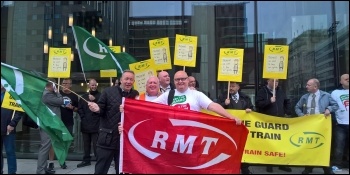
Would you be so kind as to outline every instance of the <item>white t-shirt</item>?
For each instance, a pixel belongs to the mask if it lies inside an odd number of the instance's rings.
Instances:
[[[335,90],[331,93],[331,97],[336,101],[339,107],[339,109],[335,112],[336,116],[336,119],[339,124],[349,124],[349,89],[342,89],[340,90]]]
[[[206,95],[201,92],[196,90],[192,90],[188,88],[185,92],[181,93],[175,89],[175,92],[172,105],[170,106],[179,107],[177,108],[187,109],[195,111],[199,111],[202,109],[207,109],[210,103],[214,102],[206,96]],[[160,96],[156,99],[151,102],[153,102],[168,105],[168,96],[170,91],[168,91]]]

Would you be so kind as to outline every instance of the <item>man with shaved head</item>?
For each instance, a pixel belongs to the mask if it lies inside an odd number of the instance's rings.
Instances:
[[[176,89],[172,90],[174,91],[174,96],[171,104],[169,105],[174,106],[180,108],[196,111],[200,111],[202,109],[206,109],[214,112],[224,117],[232,119],[236,121],[236,124],[241,124],[241,120],[238,118],[233,116],[225,110],[222,106],[217,103],[214,102],[206,96],[206,95],[199,91],[190,89],[189,86],[189,82],[187,73],[184,71],[179,71],[175,73],[174,80],[175,85]],[[170,91],[168,91],[159,96],[158,98],[153,101],[154,102],[168,105],[168,98]]]
[[[297,103],[295,107],[295,111],[298,116],[303,116],[317,114],[323,114],[326,118],[332,115],[329,113],[337,111],[339,107],[338,106],[337,102],[332,98],[330,94],[319,89],[320,87],[319,79],[313,78],[309,80],[308,81],[306,87],[308,93],[302,96],[298,103]],[[305,167],[305,170],[301,173],[304,174],[308,174],[312,173],[313,168],[314,167],[310,166],[309,167]],[[323,167],[324,173],[327,174],[334,174],[332,170],[327,166],[328,167]]]
[[[333,159],[333,168],[331,168],[335,171],[340,171],[346,164],[349,165],[349,163],[344,161],[343,163],[343,159],[344,153],[344,149],[346,149],[346,144],[349,143],[349,74],[344,74],[340,77],[340,81],[341,87],[338,89],[334,90],[331,94],[332,98],[336,101],[339,107],[339,108],[335,113],[336,123],[334,131],[334,147],[335,145]]]
[[[96,144],[99,126],[99,118],[96,113],[94,113],[90,110],[87,102],[86,101],[94,102],[96,103],[98,100],[101,94],[97,89],[97,83],[95,79],[91,79],[88,84],[89,88],[89,92],[83,95],[82,98],[86,100],[87,101],[80,99],[79,102],[78,109],[78,113],[81,119],[81,130],[83,138],[84,152],[83,161],[77,165],[78,168],[91,165],[91,155],[90,157],[91,149],[91,142],[93,145],[93,151],[95,156],[97,155],[96,152]]]
[[[154,76],[150,76],[147,81],[146,84],[146,91],[147,92],[140,94],[139,98],[140,100],[151,101],[155,99],[160,95],[159,88],[159,82],[158,78]]]
[[[169,72],[163,71],[162,71],[158,73],[158,77],[160,85],[159,87],[161,92],[164,93],[169,91],[174,88],[170,81],[170,77],[168,73]]]

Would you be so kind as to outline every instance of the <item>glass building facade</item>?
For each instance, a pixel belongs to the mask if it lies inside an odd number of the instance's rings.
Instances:
[[[306,81],[311,78],[318,78],[321,85],[320,89],[329,92],[336,88],[339,84],[339,76],[349,71],[349,1],[322,1],[316,2],[304,1],[160,1],[31,1],[1,1],[1,62],[31,71],[39,76],[47,77],[48,65],[48,54],[44,52],[44,47],[72,48],[71,69],[71,77],[73,81],[72,90],[80,94],[85,93],[87,89],[74,41],[71,24],[83,27],[89,31],[95,31],[96,37],[108,45],[121,46],[124,50],[140,61],[150,58],[149,40],[160,38],[169,37],[171,55],[174,56],[175,34],[198,36],[197,60],[196,67],[186,69],[187,74],[195,76],[198,81],[201,89],[210,93],[210,97],[215,101],[227,87],[227,82],[217,82],[217,73],[220,48],[239,48],[244,49],[243,74],[241,86],[241,90],[250,96],[254,103],[257,90],[263,85],[262,71],[265,45],[289,45],[289,51],[287,79],[280,81],[279,86],[285,91],[293,106],[305,92]],[[40,142],[39,132],[34,129],[25,127],[20,124],[17,128],[17,158],[36,158]],[[83,154],[82,137],[80,131],[80,118],[76,113],[74,129],[74,147],[69,151],[68,160],[81,160]],[[99,71],[85,72],[87,78],[96,78],[101,92],[106,87],[110,86],[110,78],[100,78]],[[169,71],[171,77],[183,67],[173,65],[173,69]]]

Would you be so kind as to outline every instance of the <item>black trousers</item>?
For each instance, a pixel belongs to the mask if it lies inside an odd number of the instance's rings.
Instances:
[[[99,147],[96,148],[97,159],[95,167],[95,173],[93,174],[107,174],[110,167],[110,166],[115,154],[118,154],[119,156],[119,148],[118,150],[114,149],[107,149]],[[117,163],[116,161],[116,170],[118,169],[117,173],[118,171],[119,173],[119,159]]]
[[[90,162],[91,160],[91,155],[90,157],[91,149],[91,142],[93,146],[93,150],[95,157],[97,156],[96,149],[96,143],[98,134],[97,132],[95,133],[84,133],[83,131],[82,136],[83,136],[84,152],[83,161],[86,162]]]
[[[249,170],[248,167],[249,169],[249,164],[247,163],[241,163],[241,168],[242,172],[244,170]]]

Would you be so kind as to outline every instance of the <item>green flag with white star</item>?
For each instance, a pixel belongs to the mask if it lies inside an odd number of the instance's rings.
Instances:
[[[59,117],[48,108],[41,100],[47,81],[30,73],[12,66],[8,65],[4,63],[1,63],[1,83],[4,87],[22,108],[33,121],[36,121],[39,127],[47,133],[51,139],[55,154],[61,166],[67,158],[68,151],[71,144],[73,138]]]

